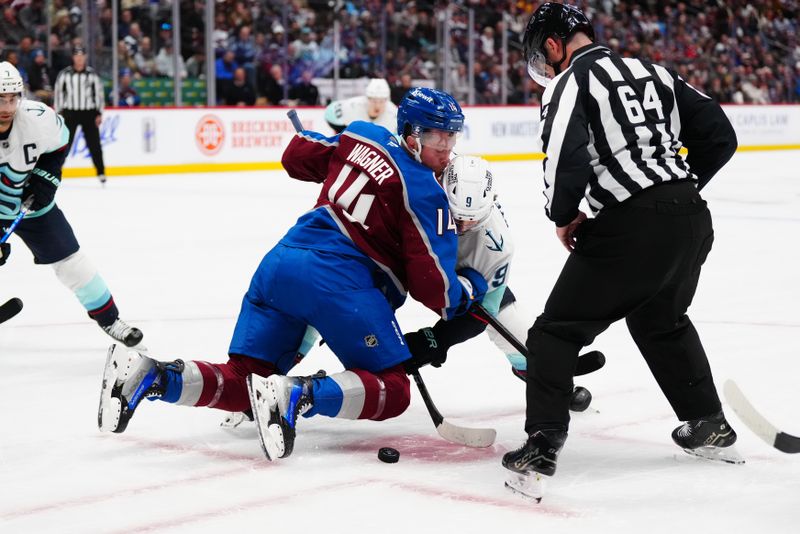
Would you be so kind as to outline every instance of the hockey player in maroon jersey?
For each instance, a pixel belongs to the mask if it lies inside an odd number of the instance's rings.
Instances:
[[[409,294],[447,320],[464,312],[487,291],[483,275],[469,268],[456,272],[457,238],[446,195],[434,176],[444,171],[463,123],[461,108],[449,94],[419,87],[408,92],[398,111],[398,138],[383,127],[356,121],[341,134],[330,138],[308,131],[301,132],[286,149],[282,163],[291,177],[324,184],[315,208],[303,215],[261,262],[244,299],[225,365],[196,361],[163,363],[117,345],[110,348],[105,370],[98,421],[101,430],[123,432],[141,399],[148,397],[185,405],[206,406],[232,411],[253,410],[265,453],[269,459],[287,457],[292,451],[297,417],[301,414],[360,419],[382,420],[401,414],[409,405],[410,387],[402,362],[411,357],[393,312]],[[302,378],[283,376],[292,365],[308,324],[316,328],[346,368],[342,373]]]

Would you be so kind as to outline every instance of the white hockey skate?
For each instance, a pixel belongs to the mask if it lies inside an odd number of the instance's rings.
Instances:
[[[156,361],[133,350],[113,343],[108,350],[101,390],[101,395],[98,413],[98,426],[101,431],[109,431],[119,433],[124,432],[128,423],[140,401],[148,395],[159,393],[156,383],[159,374],[159,370]]]
[[[233,430],[239,427],[246,422],[253,422],[254,420],[252,412],[248,411],[246,412],[228,412],[219,426],[227,430]]]
[[[297,417],[308,411],[313,405],[311,378],[301,378],[278,375],[273,375],[265,379],[256,375],[248,375],[247,382],[253,416],[257,426],[263,451],[268,460],[288,457],[292,452],[296,433],[295,430]]]
[[[527,474],[511,472],[505,482],[505,487],[518,494],[526,498],[533,499],[536,503],[540,503],[544,495],[546,479],[552,478],[534,471]]]
[[[142,400],[162,397],[166,390],[167,374],[172,373],[182,374],[184,367],[184,362],[180,360],[169,362],[159,362],[136,350],[113,344],[108,351],[102,382],[100,402],[98,412],[98,425],[100,430],[118,433],[124,432],[134,412]]]

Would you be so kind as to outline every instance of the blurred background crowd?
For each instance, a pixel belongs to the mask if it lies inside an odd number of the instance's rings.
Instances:
[[[116,44],[112,40],[113,15],[110,0],[1,0],[0,55],[20,69],[33,97],[48,101],[57,72],[71,64],[70,49],[78,44],[87,47],[91,64],[105,80],[112,80],[112,47],[116,47],[119,71],[117,91],[119,105],[138,105],[142,101],[137,92],[158,87],[161,79],[174,80],[176,73],[183,84],[202,89],[207,76],[206,61],[214,61],[216,102],[223,105],[325,104],[331,94],[316,89],[328,79],[386,78],[392,88],[392,100],[398,102],[408,87],[419,82],[448,90],[461,101],[479,104],[521,104],[538,102],[541,90],[527,75],[519,41],[528,19],[539,2],[472,0],[453,1],[335,0],[216,0],[213,12],[213,57],[208,57],[205,39],[206,1],[180,0],[179,60],[173,51],[173,5],[166,0],[119,0]],[[621,0],[603,0],[595,2],[575,2],[592,19],[598,40],[620,53],[658,62],[674,69],[685,79],[722,103],[800,103],[800,44],[798,40],[798,0],[715,1],[707,0],[626,2]]]

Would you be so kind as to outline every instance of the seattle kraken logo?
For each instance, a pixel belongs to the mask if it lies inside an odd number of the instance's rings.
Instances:
[[[15,182],[8,176],[4,173],[0,171],[0,183],[5,186],[12,189],[22,189],[26,184],[28,180],[24,180],[20,182]]]
[[[493,245],[487,244],[486,247],[490,250],[498,252],[502,252],[504,243],[504,239],[502,235],[499,243],[494,236],[491,231],[487,229],[485,232],[486,236],[492,241]]]

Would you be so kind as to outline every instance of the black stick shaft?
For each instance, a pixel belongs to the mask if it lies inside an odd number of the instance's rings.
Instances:
[[[473,314],[490,325],[493,328],[521,354],[527,358],[529,358],[529,353],[526,346],[498,320],[492,315],[480,304],[474,304],[471,308]]]
[[[529,360],[530,354],[526,346],[497,319],[492,315],[480,304],[475,304],[470,309],[472,314],[485,322],[493,328],[521,354]],[[575,376],[579,376],[591,373],[603,367],[605,363],[605,357],[600,351],[591,351],[578,357],[578,360],[576,365]]]
[[[433,402],[432,399],[422,378],[418,371],[412,373],[412,376],[418,388],[422,398],[436,427],[440,425],[444,419]]]

